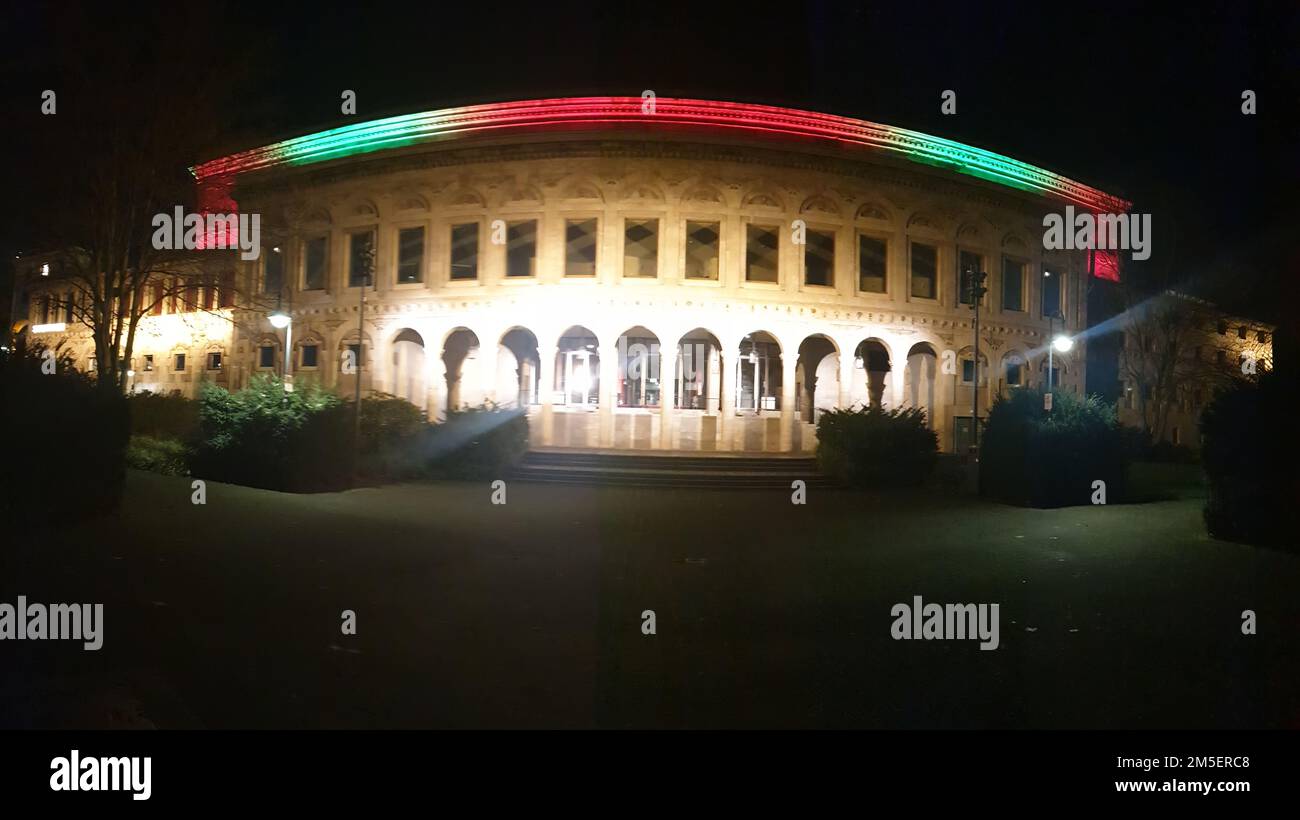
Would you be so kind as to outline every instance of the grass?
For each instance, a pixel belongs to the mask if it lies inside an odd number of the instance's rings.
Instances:
[[[105,648],[93,654],[53,641],[2,646],[12,660],[0,673],[0,724],[21,726],[394,727],[740,727],[1295,727],[1300,701],[1297,694],[1300,556],[1214,541],[1204,534],[1196,498],[1137,505],[1027,511],[934,492],[891,495],[814,490],[806,506],[791,505],[787,493],[576,488],[511,483],[506,506],[491,505],[489,483],[436,482],[303,496],[209,483],[206,506],[191,505],[189,479],[132,472],[124,512],[115,519],[14,545],[0,559],[0,599],[105,602]],[[890,607],[920,594],[928,602],[999,603],[1002,647],[982,653],[972,641],[892,641]],[[1259,635],[1242,636],[1239,616],[1247,607],[1259,613]],[[356,611],[359,635],[340,635],[342,610]],[[657,635],[641,634],[641,612],[656,612]]]

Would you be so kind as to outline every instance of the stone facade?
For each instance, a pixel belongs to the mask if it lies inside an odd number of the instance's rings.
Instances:
[[[292,374],[351,395],[356,383],[346,361],[358,337],[361,290],[351,278],[354,243],[375,242],[375,282],[366,292],[362,389],[402,395],[439,419],[451,408],[487,401],[527,407],[535,444],[611,448],[782,452],[811,450],[817,410],[861,404],[924,407],[945,451],[961,449],[971,416],[972,309],[961,302],[958,268],[973,260],[990,274],[981,310],[980,415],[999,391],[1044,382],[1049,331],[1045,293],[1055,292],[1060,315],[1052,332],[1076,333],[1086,326],[1086,254],[1042,249],[1042,215],[1064,206],[1044,197],[930,167],[860,152],[852,155],[793,144],[613,132],[506,137],[470,146],[440,143],[252,175],[234,188],[241,212],[263,214],[265,248],[257,262],[241,263],[238,307],[148,317],[136,346],[132,388],[193,393],[204,378],[238,389],[257,373],[279,372],[286,333],[269,325],[267,312],[279,305],[292,315]],[[1068,354],[1055,354],[1060,390],[1083,391],[1086,350],[1082,342]],[[71,327],[51,334],[63,343],[87,344]]]

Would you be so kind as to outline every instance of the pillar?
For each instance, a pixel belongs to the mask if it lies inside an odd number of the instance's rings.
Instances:
[[[720,394],[718,427],[719,433],[718,450],[731,451],[735,416],[735,395],[737,371],[736,366],[739,348],[737,343],[727,348],[731,353],[721,353],[719,366],[720,376],[719,382]]]
[[[496,383],[497,373],[499,344],[494,337],[480,336],[476,331],[475,335],[479,337],[478,356],[478,369],[477,378],[480,388],[481,399],[484,403],[491,402],[495,403],[497,399]]]
[[[627,371],[627,363],[620,360],[618,344],[607,343],[598,345],[599,357],[598,427],[599,431],[598,446],[606,448],[614,447],[615,436],[614,423],[614,409],[617,403],[616,392],[620,376],[625,376]]]
[[[447,396],[446,369],[441,350],[435,350],[426,349],[425,362],[426,410],[428,420],[435,422],[444,420],[446,414]]]
[[[556,345],[546,345],[539,342],[538,347],[539,366],[538,389],[541,408],[539,444],[548,445],[552,443],[554,418],[553,399],[555,380],[555,363],[557,355]]]
[[[677,351],[675,347],[669,348],[661,347],[659,359],[660,409],[660,430],[659,447],[666,450],[675,449],[675,424],[676,414],[674,396],[676,387]]]
[[[787,351],[780,354],[782,365],[782,387],[780,413],[781,423],[780,448],[781,452],[789,452],[793,449],[795,416],[794,409],[796,397],[796,377],[798,361],[798,351]]]
[[[839,381],[837,407],[841,409],[848,408],[852,403],[852,389],[854,373],[854,356],[838,354],[838,367]]]

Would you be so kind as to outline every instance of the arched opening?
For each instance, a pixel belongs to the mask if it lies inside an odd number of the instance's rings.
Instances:
[[[1025,386],[1028,376],[1028,370],[1025,358],[1022,354],[1016,351],[1010,351],[1003,356],[1001,371],[1002,391],[1004,395],[1013,389]]]
[[[875,408],[882,407],[886,381],[891,372],[891,366],[888,348],[879,339],[871,338],[858,343],[854,353],[854,394],[859,396],[865,393],[866,403]]]
[[[637,325],[621,334],[617,343],[619,356],[616,391],[618,407],[640,408],[659,407],[662,399],[660,348],[658,337],[646,328]]]
[[[422,408],[426,409],[427,393],[425,381],[426,370],[424,341],[421,335],[413,329],[406,328],[399,331],[392,342],[392,366],[390,378],[389,392]]]
[[[504,406],[528,407],[539,403],[540,361],[536,335],[527,329],[516,327],[506,332],[501,338],[498,359],[498,371],[497,388],[498,402]]]
[[[559,404],[576,409],[595,409],[599,404],[599,364],[598,341],[594,333],[582,326],[573,326],[564,332],[558,340],[555,365],[555,377],[557,397],[563,399]]]
[[[781,347],[775,337],[765,331],[758,331],[745,336],[739,344],[736,368],[735,408],[738,412],[759,414],[765,411],[779,411],[782,385]]]
[[[696,328],[683,335],[678,342],[675,376],[674,406],[681,409],[715,412],[719,409],[720,397],[721,375],[724,371],[720,344],[716,336],[703,328]]]
[[[925,411],[927,427],[935,428],[937,355],[932,345],[922,342],[912,346],[908,351],[904,385],[905,402],[909,406]]]
[[[445,341],[442,354],[445,370],[447,404],[446,408],[449,413],[482,402],[482,391],[478,388],[477,379],[464,379],[465,374],[472,369],[466,366],[468,361],[478,361],[479,339],[473,332],[465,328],[458,328],[448,335]]]
[[[802,422],[816,424],[818,410],[832,409],[839,403],[839,384],[838,351],[833,341],[820,333],[806,337],[800,344],[796,372],[796,412]]]

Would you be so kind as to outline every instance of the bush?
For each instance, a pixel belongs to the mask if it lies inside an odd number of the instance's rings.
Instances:
[[[360,440],[361,458],[360,474],[367,481],[389,481],[420,477],[426,473],[428,465],[422,455],[422,445],[432,428],[425,420],[424,411],[408,401],[385,393],[377,393],[362,399]],[[347,414],[352,415],[351,404]]]
[[[188,447],[183,443],[173,438],[155,438],[150,436],[132,435],[126,453],[126,467],[168,475],[188,475]]]
[[[311,382],[300,382],[292,392],[286,392],[280,379],[256,375],[246,389],[233,393],[213,384],[204,383],[200,398],[199,439],[190,461],[191,472],[198,477],[270,489],[301,492],[331,491],[350,487],[353,479],[352,414],[339,397]]]
[[[822,412],[817,425],[817,460],[823,473],[851,486],[887,487],[897,485],[915,486],[923,482],[933,470],[936,462],[938,442],[937,434],[927,427],[924,411],[915,408],[888,410],[872,407],[863,409],[839,409]]]
[[[1093,494],[1093,481],[1104,480],[1108,503],[1125,499],[1128,462],[1131,440],[1118,423],[1114,409],[1095,396],[1080,398],[1068,392],[1053,393],[1053,411],[1044,411],[1042,391],[1018,388],[1005,398],[999,397],[992,406],[980,440],[979,467],[980,495],[1020,506],[1053,507],[1088,504]]]
[[[146,391],[130,395],[127,399],[131,420],[131,431],[133,435],[162,439],[171,439],[179,442],[190,443],[196,439],[199,429],[199,402],[179,395],[164,395]]]
[[[1297,479],[1296,459],[1300,454],[1291,414],[1300,391],[1273,371],[1261,375],[1257,383],[1245,381],[1217,394],[1201,416],[1202,449],[1201,457],[1209,488],[1204,514],[1208,532],[1217,538],[1262,545],[1295,548],[1294,509],[1300,494],[1300,483]]]
[[[521,459],[529,448],[529,429],[525,413],[519,409],[504,409],[491,404],[450,413],[445,422],[431,426],[425,437],[421,451],[428,467],[428,475],[435,477],[469,479],[492,479],[504,477]]]
[[[56,522],[78,521],[113,511],[120,502],[125,475],[125,451],[130,429],[125,400],[115,389],[100,389],[92,378],[75,369],[67,355],[48,361],[55,367],[52,373],[43,372],[42,365],[47,363],[44,346],[24,347],[20,341],[18,350],[0,353],[0,423],[5,431],[6,468],[0,473],[0,520],[14,530]]]

